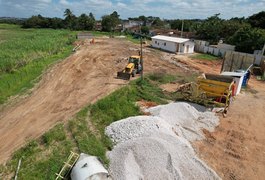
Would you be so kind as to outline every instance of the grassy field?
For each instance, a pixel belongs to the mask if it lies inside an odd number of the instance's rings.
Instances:
[[[71,52],[72,46],[75,36],[73,35],[76,33],[66,30],[37,29],[21,29],[19,26],[15,25],[0,24],[0,95],[0,104],[5,103],[9,96],[15,95],[33,86],[34,80],[42,74],[43,70],[47,68],[51,64],[55,62],[68,56]]]
[[[193,59],[206,60],[214,61],[215,60],[219,60],[222,58],[218,57],[208,54],[197,54],[192,56]]]
[[[22,161],[22,165],[19,174],[19,179],[54,179],[56,174],[60,169],[64,161],[66,161],[70,151],[86,153],[100,157],[107,167],[108,165],[108,160],[105,154],[107,150],[112,150],[112,142],[104,135],[104,130],[106,126],[115,121],[128,117],[143,114],[135,103],[140,100],[152,101],[158,104],[164,104],[171,100],[176,100],[178,96],[174,93],[164,93],[159,87],[160,84],[172,82],[183,82],[187,78],[183,75],[172,75],[152,74],[142,82],[138,79],[130,82],[128,86],[122,88],[114,92],[108,96],[96,102],[95,104],[89,105],[80,111],[75,117],[65,124],[59,124],[57,125],[38,139],[30,142],[26,146],[15,152],[12,158],[7,164],[6,166],[0,166],[0,179],[4,179],[7,177],[13,177],[18,162],[21,157]]]

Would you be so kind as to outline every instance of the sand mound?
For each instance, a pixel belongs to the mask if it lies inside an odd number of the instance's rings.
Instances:
[[[106,134],[117,144],[112,151],[108,153],[110,160],[110,173],[114,179],[188,179],[219,179],[218,175],[198,158],[197,157],[189,141],[191,141],[204,138],[200,128],[205,128],[211,132],[218,123],[218,119],[213,113],[205,112],[199,112],[197,109],[202,107],[194,107],[187,103],[171,103],[167,105],[158,106],[148,109],[152,116],[142,116],[130,117],[113,123],[106,128]]]

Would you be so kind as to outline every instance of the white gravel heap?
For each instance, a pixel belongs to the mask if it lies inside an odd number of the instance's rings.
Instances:
[[[148,179],[152,180],[159,179],[220,179],[218,175],[197,157],[189,141],[201,139],[204,137],[201,128],[204,128],[212,132],[219,122],[219,120],[212,112],[200,112],[196,109],[203,109],[198,104],[196,108],[187,103],[181,102],[178,103],[172,103],[155,107],[148,109],[152,116],[142,116],[130,117],[113,123],[106,128],[106,134],[117,144],[112,151],[108,153],[110,160],[110,173],[114,179],[130,180],[137,179]]]

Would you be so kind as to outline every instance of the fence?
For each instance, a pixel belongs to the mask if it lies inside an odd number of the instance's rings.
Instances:
[[[224,58],[224,62],[223,67],[222,66],[223,71],[232,71],[240,69],[247,70],[249,66],[253,64],[258,66],[262,66],[263,62],[264,64],[265,57],[258,54],[250,54],[233,51],[227,49],[217,48],[219,47],[208,46],[204,44],[195,42],[195,51],[198,52],[210,54]]]
[[[215,47],[208,46],[195,44],[195,48],[193,49],[197,52],[200,52],[210,54],[217,56],[224,57],[226,52],[230,51],[232,50],[228,50]]]

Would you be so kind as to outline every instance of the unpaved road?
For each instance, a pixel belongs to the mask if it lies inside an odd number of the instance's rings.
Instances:
[[[221,124],[217,127],[215,132],[206,134],[208,138],[204,141],[196,142],[195,145],[202,159],[210,166],[224,179],[228,179],[235,180],[240,179],[253,180],[251,179],[262,180],[265,176],[265,82],[258,82],[254,79],[250,79],[250,89],[237,96],[235,102],[230,106],[227,118],[221,118]]]
[[[57,64],[46,73],[41,81],[30,96],[22,100],[18,103],[10,107],[5,108],[0,114],[0,163],[4,163],[11,155],[14,151],[23,145],[27,141],[38,137],[55,125],[58,122],[64,121],[69,119],[83,107],[110,93],[119,87],[127,83],[127,81],[120,80],[115,78],[117,70],[121,70],[125,66],[127,62],[126,58],[131,55],[138,55],[137,46],[125,40],[109,39],[98,39],[94,45],[86,45],[65,60]],[[144,54],[145,64],[145,72],[158,71],[175,72],[180,70],[176,67],[165,61],[160,61],[159,53],[149,50]]]

